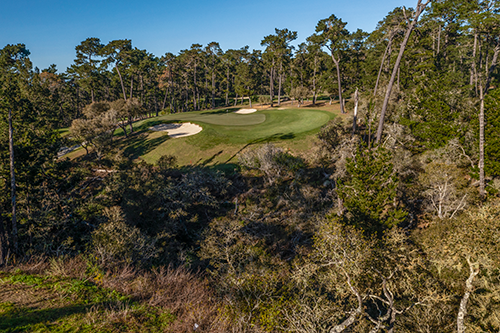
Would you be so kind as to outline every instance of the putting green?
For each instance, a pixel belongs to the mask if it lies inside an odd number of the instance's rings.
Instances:
[[[267,142],[290,141],[290,144],[299,144],[306,138],[316,133],[324,125],[336,116],[331,112],[314,109],[299,109],[292,108],[283,110],[269,109],[249,114],[234,114],[231,109],[227,110],[192,112],[168,115],[144,120],[134,124],[134,129],[141,134],[123,142],[128,154],[141,158],[149,162],[155,162],[161,155],[170,154],[177,155],[181,163],[186,163],[200,159],[214,153],[219,154],[214,162],[227,158],[244,147],[249,145]],[[167,133],[149,131],[149,127],[163,123],[174,122],[188,122],[197,124],[203,127],[202,132],[185,138],[169,139]]]
[[[195,121],[204,123],[209,124],[217,125],[236,126],[243,126],[256,125],[265,122],[266,118],[264,114],[260,113],[256,113],[245,115],[240,114],[236,114],[230,111],[226,112],[216,111],[218,112],[214,112],[190,113],[176,114],[165,116],[166,121]]]

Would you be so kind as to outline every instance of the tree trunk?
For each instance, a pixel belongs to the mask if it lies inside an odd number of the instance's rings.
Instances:
[[[499,40],[494,50],[492,61],[490,66],[487,70],[486,77],[486,81],[483,88],[482,82],[479,83],[480,105],[479,124],[480,122],[479,135],[479,160],[480,182],[480,196],[484,197],[486,193],[485,190],[484,158],[485,136],[485,119],[484,100],[485,96],[488,92],[490,85],[493,72],[495,69],[498,58],[500,51],[500,40]],[[476,79],[476,84],[480,81],[477,77]]]
[[[162,106],[162,110],[166,109],[165,108],[167,98],[168,94],[168,87],[167,87],[164,98]]]
[[[273,63],[271,67],[271,71],[269,75],[270,75],[269,90],[269,95],[271,98],[271,107],[273,107],[274,91],[274,60],[273,58]]]
[[[10,162],[11,184],[11,194],[12,216],[11,244],[13,252],[17,254],[18,244],[17,238],[18,236],[16,209],[16,183],[15,179],[14,156],[14,146],[13,142],[14,140],[13,136],[12,115],[11,109],[9,109],[8,117],[9,127],[9,144]]]
[[[227,80],[226,87],[226,91],[225,106],[228,106],[228,100],[229,90],[230,76],[229,71],[229,67],[227,67],[227,71],[226,75],[227,74],[226,78]]]
[[[423,4],[420,2],[423,0],[418,0],[418,2],[415,11],[415,15],[407,30],[403,41],[400,47],[400,50],[394,66],[390,80],[388,85],[383,104],[381,112],[379,121],[379,125],[377,131],[376,143],[380,142],[382,136],[385,117],[386,112],[394,83],[405,49],[411,33],[415,26],[417,22],[420,15],[431,0],[427,0],[427,2]]]
[[[194,111],[198,110],[197,102],[196,98],[197,96],[196,91],[197,93],[197,79],[196,81],[197,67],[196,63],[195,61],[194,72],[194,82],[193,97]]]
[[[124,98],[125,102],[127,100],[126,93],[125,89],[124,84],[121,73],[120,72],[116,63],[115,64],[115,69],[116,69],[119,76],[121,85]]]
[[[362,299],[359,293],[352,285],[350,279],[350,277],[345,273],[347,277],[347,282],[351,290],[356,297],[358,302],[358,306],[355,310],[351,312],[350,316],[341,323],[332,328],[331,333],[340,333],[347,329],[348,327],[354,323],[357,317],[363,313],[363,308]]]
[[[129,118],[129,120],[130,132],[133,133],[133,123],[132,125],[133,121],[133,119],[130,115]]]
[[[473,289],[473,283],[476,276],[479,272],[479,269],[474,268],[469,258],[466,259],[469,265],[470,270],[470,274],[466,282],[465,291],[464,295],[461,300],[457,317],[457,333],[465,333],[466,328],[464,323],[467,312],[467,304],[471,293]]]
[[[282,61],[280,61],[279,79],[278,98],[278,106],[280,106],[281,99],[281,95],[282,79]]]
[[[313,105],[317,104],[316,103],[317,96],[316,91],[316,80],[317,62],[317,58],[315,55],[314,59],[314,63],[313,78]]]
[[[344,114],[345,112],[343,104],[342,95],[341,81],[340,70],[339,64],[340,58],[338,60],[334,58],[333,50],[331,53],[332,60],[334,61],[336,68],[337,72],[338,84],[338,88],[339,102],[341,110],[341,113]]]
[[[358,109],[359,97],[358,89],[357,87],[354,96],[354,100],[355,104],[354,109],[353,126],[353,130],[352,135],[354,136],[356,130],[357,114]]]
[[[383,67],[385,60],[387,54],[392,42],[392,37],[391,35],[387,46],[382,59],[378,74],[375,87],[374,90],[374,96],[376,96],[376,94],[380,78]]]
[[[0,211],[0,267],[4,266],[6,264],[7,250],[8,252],[7,243],[7,239],[5,231],[4,224],[1,213]]]
[[[130,99],[132,98],[133,94],[133,73],[131,76],[131,80],[130,95]]]
[[[474,85],[474,82],[477,82],[476,62],[476,58],[477,40],[477,33],[478,32],[474,31],[474,38],[473,51],[472,58],[473,60],[471,66],[470,85]]]
[[[212,74],[212,94],[211,98],[212,102],[211,105],[213,110],[215,107],[215,69],[214,72]]]
[[[442,26],[438,25],[438,32],[437,43],[437,47],[436,56],[438,56],[440,52],[440,47],[441,31],[441,27]]]
[[[485,182],[484,161],[484,157],[485,135],[485,125],[484,102],[484,96],[482,84],[481,83],[479,87],[480,101],[479,126],[479,185],[479,192],[481,197],[485,197]]]

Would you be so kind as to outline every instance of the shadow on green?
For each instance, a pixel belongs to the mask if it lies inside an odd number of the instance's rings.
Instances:
[[[153,150],[164,142],[171,138],[167,135],[163,135],[157,138],[152,139],[148,139],[148,135],[148,132],[138,133],[131,136],[121,144],[126,147],[123,153],[127,156],[133,159],[137,158],[144,155]]]
[[[98,304],[74,305],[70,305],[56,308],[40,309],[33,309],[25,307],[17,308],[12,303],[4,303],[0,305],[0,310],[3,310],[0,316],[0,331],[15,332],[26,331],[30,328],[29,326],[42,324],[49,325],[53,322],[75,314],[80,314],[85,313]]]

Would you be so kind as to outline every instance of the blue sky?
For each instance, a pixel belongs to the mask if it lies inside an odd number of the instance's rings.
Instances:
[[[205,45],[213,41],[219,42],[223,51],[230,48],[237,49],[249,44],[250,49],[260,49],[260,42],[264,36],[274,33],[274,28],[287,29],[298,32],[297,44],[312,34],[318,21],[333,14],[348,22],[347,29],[354,32],[358,27],[370,33],[384,16],[397,6],[415,7],[417,0],[389,0],[385,1],[353,0],[348,1],[332,0],[269,0],[237,1],[221,0],[205,1],[199,0],[173,1],[123,1],[89,0],[85,1],[59,0],[30,1],[26,0],[3,0],[0,5],[0,49],[9,44],[24,43],[31,52],[30,58],[41,70],[54,62],[60,72],[64,71],[75,59],[75,46],[88,37],[99,37],[103,44],[115,39],[132,39],[133,46],[160,56],[168,52],[176,54],[181,50],[189,48],[194,42]]]

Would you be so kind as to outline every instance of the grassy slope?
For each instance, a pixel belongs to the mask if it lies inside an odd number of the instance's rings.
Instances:
[[[114,291],[99,287],[92,283],[85,280],[29,275],[21,273],[8,273],[0,272],[0,332],[127,332],[131,331],[162,332],[175,320],[175,316],[162,309],[144,305],[131,301],[130,297],[122,295]]]
[[[144,120],[133,123],[135,134],[125,139],[121,129],[117,130],[115,134],[122,137],[119,148],[124,149],[126,155],[149,162],[154,163],[162,156],[168,154],[176,156],[180,165],[195,164],[223,164],[232,162],[237,153],[254,145],[270,142],[289,148],[298,153],[307,151],[311,148],[314,137],[321,127],[338,114],[338,105],[330,107],[314,108],[305,107],[299,108],[288,107],[277,109],[264,109],[255,113],[243,115],[233,113],[237,108],[232,108],[167,115]],[[203,127],[203,131],[196,135],[184,138],[170,139],[165,132],[155,132],[148,130],[149,127],[166,122],[186,122],[196,123]],[[75,157],[85,152],[76,150],[67,157]]]

